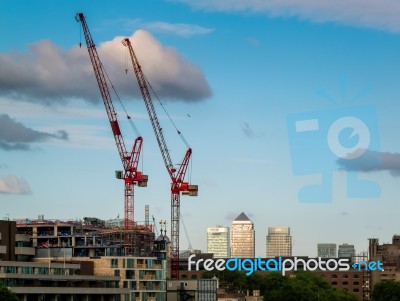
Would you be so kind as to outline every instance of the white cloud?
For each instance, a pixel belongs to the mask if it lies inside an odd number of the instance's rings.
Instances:
[[[50,41],[44,40],[30,45],[27,52],[0,53],[0,96],[11,97],[15,99],[51,105],[73,99],[83,99],[97,102],[100,98],[100,94],[85,44],[80,48],[76,46],[68,50],[60,49]],[[130,38],[139,61],[146,76],[160,97],[188,101],[198,101],[211,95],[211,91],[202,71],[199,67],[185,60],[175,49],[164,46],[148,32],[143,30],[138,30]],[[121,43],[122,37],[117,37],[110,41],[96,44],[100,58],[121,97],[140,97],[133,71],[125,75],[126,55],[126,49]]]
[[[186,3],[196,8],[214,11],[227,11],[225,12],[240,11],[258,13],[263,13],[273,17],[283,16],[296,17],[316,22],[330,22],[341,23],[355,26],[381,29],[396,32],[400,32],[400,2],[397,0],[340,0],[333,1],[329,0],[304,0],[300,1],[296,0],[169,0],[175,2]]]
[[[30,194],[32,193],[29,185],[23,178],[18,178],[14,175],[7,175],[3,177],[0,177],[0,194],[22,194],[22,195],[26,194]]]
[[[161,21],[154,21],[146,22],[139,18],[132,19],[128,18],[116,18],[118,19],[108,20],[104,22],[105,26],[109,27],[110,26],[116,27],[123,28],[128,31],[132,31],[136,29],[145,29],[151,32],[156,33],[160,33],[179,36],[185,37],[189,37],[197,35],[203,35],[208,34],[214,31],[214,29],[201,26],[195,24],[183,23],[173,23]]]
[[[180,36],[186,37],[190,37],[196,35],[200,35],[209,34],[215,30],[211,28],[207,28],[192,24],[180,23],[172,23],[157,21],[159,22],[154,22],[144,23],[142,26],[152,32],[164,33],[169,34],[174,34]]]

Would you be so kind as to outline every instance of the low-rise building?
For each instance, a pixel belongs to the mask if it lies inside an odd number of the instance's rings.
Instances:
[[[11,291],[15,292],[20,300],[90,300],[119,301],[125,296],[129,295],[130,290],[119,286],[120,276],[97,276],[93,274],[93,269],[87,263],[83,270],[81,264],[75,263],[33,262],[0,261],[0,283],[10,288]]]
[[[392,243],[380,244],[378,238],[373,238],[369,239],[369,261],[378,261],[382,262],[383,266],[383,271],[377,270],[371,271],[371,290],[375,284],[383,280],[391,280],[400,281],[400,235],[393,235],[392,239]]]
[[[107,228],[104,222],[96,218],[86,218],[82,221],[74,221],[46,220],[42,217],[37,220],[20,220],[16,222],[1,221],[0,230],[9,235],[1,235],[0,250],[8,261],[0,261],[0,282],[8,286],[23,300],[42,300],[45,296],[53,300],[75,300],[73,296],[78,296],[87,301],[96,297],[99,300],[108,300],[129,301],[133,300],[152,301],[165,301],[166,295],[166,281],[168,249],[168,243],[163,235],[155,241],[151,226],[147,225],[143,227],[136,226],[133,230],[126,231],[122,229]],[[138,256],[129,255],[131,251],[138,252]]]

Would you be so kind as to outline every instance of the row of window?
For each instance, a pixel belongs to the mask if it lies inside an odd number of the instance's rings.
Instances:
[[[341,276],[341,278],[349,278],[349,275],[347,274],[343,274],[339,276]],[[338,275],[337,274],[333,274],[332,273],[331,278],[338,278]],[[359,274],[353,274],[353,278],[359,278]]]
[[[137,259],[136,266],[136,268],[145,268],[149,269],[153,268],[157,268],[161,269],[162,267],[162,261],[160,260],[146,259]],[[119,259],[122,260],[122,267],[125,268],[135,268],[135,263],[134,259]],[[118,264],[119,260],[118,258],[112,258],[110,261],[110,267],[113,268],[119,268]]]
[[[163,292],[152,292],[146,293],[148,292],[142,292],[140,298],[140,293],[138,292],[132,292],[130,298],[131,296],[130,301],[140,300],[143,301],[165,301],[165,293]],[[129,295],[125,295],[125,301],[129,301]]]
[[[164,271],[161,270],[149,271],[140,270],[138,274],[139,280],[165,280],[165,275]],[[125,270],[125,279],[127,279],[131,280],[135,279],[135,270]],[[120,271],[121,270],[118,269],[114,270],[114,276],[120,276]]]
[[[48,267],[27,267],[5,266],[0,266],[0,273],[19,274],[30,274],[35,275],[33,274],[45,275],[49,274],[49,270]],[[53,275],[73,275],[78,273],[79,271],[75,269],[54,268],[50,268],[50,273]]]
[[[349,285],[349,282],[348,281],[344,281],[343,280],[342,285]],[[352,285],[357,286],[361,284],[357,281],[356,281],[352,283],[354,284]],[[334,285],[338,285],[337,281],[334,281],[330,284]]]
[[[95,281],[81,280],[59,281],[56,279],[49,280],[49,279],[38,280],[36,279],[22,279],[6,278],[4,279],[0,279],[0,284],[5,286],[14,287],[80,287],[103,288],[118,288],[119,286],[118,281]]]

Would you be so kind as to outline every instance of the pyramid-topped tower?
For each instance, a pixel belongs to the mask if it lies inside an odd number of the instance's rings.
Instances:
[[[231,257],[246,258],[255,258],[255,232],[253,223],[247,216],[243,211],[232,223],[231,231],[230,235],[231,247]]]

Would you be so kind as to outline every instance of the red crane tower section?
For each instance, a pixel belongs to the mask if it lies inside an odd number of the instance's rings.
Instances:
[[[108,87],[105,75],[105,71],[99,57],[84,16],[82,12],[76,15],[76,21],[81,22],[88,51],[97,81],[109,120],[112,132],[114,136],[118,151],[123,165],[124,173],[116,171],[117,178],[124,179],[125,185],[124,219],[124,226],[125,230],[133,230],[135,225],[134,222],[134,185],[136,184],[141,187],[146,187],[148,179],[147,175],[143,175],[142,172],[138,171],[138,166],[143,140],[140,136],[136,138],[131,152],[127,152],[123,138],[117,118],[117,114],[114,108],[111,96]]]
[[[190,158],[193,150],[189,147],[178,170],[174,168],[157,116],[149,91],[147,84],[147,82],[129,39],[125,38],[122,42],[129,50],[130,55],[137,81],[150,118],[153,129],[164,161],[165,166],[171,179],[171,242],[170,246],[171,252],[170,277],[173,279],[179,279],[179,230],[180,208],[180,193],[192,196],[197,196],[198,192],[198,185],[191,185],[184,180]]]

